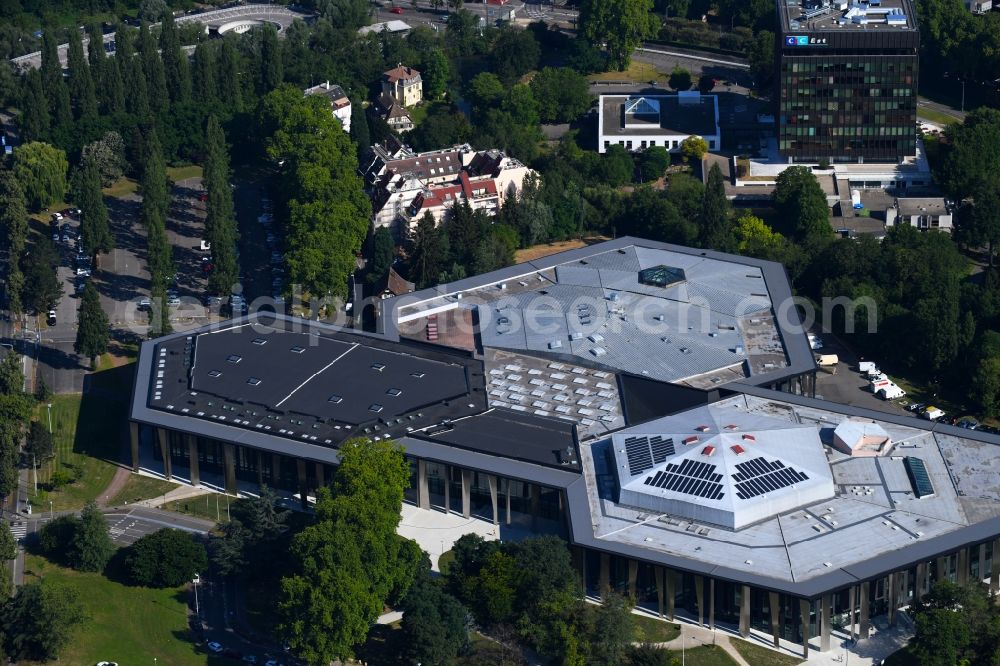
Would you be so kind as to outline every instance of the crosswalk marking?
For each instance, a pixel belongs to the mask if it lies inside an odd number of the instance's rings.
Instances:
[[[13,535],[16,540],[22,540],[26,536],[27,532],[27,526],[24,522],[19,522],[10,524],[10,529]]]

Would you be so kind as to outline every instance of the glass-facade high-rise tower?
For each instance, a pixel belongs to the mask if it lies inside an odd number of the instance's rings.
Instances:
[[[777,0],[781,26],[776,51],[777,80],[776,119],[779,152],[790,161],[815,162],[825,158],[832,162],[897,162],[916,153],[916,124],[919,35],[913,6],[909,0],[869,0],[865,3],[843,0]]]

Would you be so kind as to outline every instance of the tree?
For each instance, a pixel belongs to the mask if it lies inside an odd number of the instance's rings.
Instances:
[[[158,50],[158,44],[144,21],[140,26],[138,38],[138,51],[141,61],[141,70],[145,77],[148,100],[150,109],[153,113],[161,118],[166,118],[170,107],[170,99],[163,61]]]
[[[402,630],[407,662],[434,665],[451,663],[468,645],[468,611],[461,603],[429,579],[416,582],[405,597],[402,607],[403,613]]]
[[[736,237],[738,252],[743,255],[764,259],[775,259],[784,242],[784,238],[778,233],[773,231],[763,220],[748,212],[744,212],[736,219],[734,232]]]
[[[661,146],[652,146],[641,152],[638,159],[640,169],[643,179],[648,180],[656,180],[662,177],[671,162],[671,157],[667,149]]]
[[[755,85],[758,89],[768,90],[772,84],[774,69],[774,46],[775,38],[773,33],[766,29],[755,34],[753,38],[749,43],[747,50],[747,55],[750,65],[750,70],[753,76]]]
[[[94,84],[88,63],[84,55],[80,30],[72,29],[69,33],[69,42],[67,58],[69,73],[68,83],[70,96],[77,119],[89,116],[96,116],[98,110]]]
[[[445,260],[449,253],[449,239],[442,229],[438,227],[434,218],[430,212],[426,212],[417,223],[413,238],[413,244],[409,264],[410,271],[409,278],[421,288],[434,284],[443,270]]]
[[[0,201],[4,201],[4,206],[0,207],[0,243],[12,260],[6,262],[6,287],[9,309],[16,314],[23,312],[23,303],[25,282],[18,258],[24,256],[28,233],[28,216],[23,189],[17,178],[9,171],[0,171]]]
[[[211,547],[211,561],[216,570],[222,577],[230,577],[245,576],[248,570],[246,557],[247,545],[250,538],[249,532],[239,519],[235,518],[224,525],[222,537],[213,537],[210,543]]]
[[[62,293],[62,285],[57,276],[56,269],[59,260],[59,256],[48,235],[43,234],[35,237],[34,244],[29,254],[22,257],[21,268],[24,274],[23,305],[26,309],[42,312],[55,305]]]
[[[1000,356],[990,356],[981,360],[978,364],[972,379],[972,390],[970,394],[974,396],[981,406],[984,416],[992,417],[1000,413]]]
[[[23,77],[21,99],[21,107],[18,119],[18,124],[23,141],[44,141],[49,137],[52,119],[44,86],[43,74],[37,69],[29,69]]]
[[[238,280],[239,268],[236,257],[237,228],[230,179],[228,151],[224,133],[218,120],[214,115],[209,117],[206,129],[206,144],[207,155],[204,166],[203,182],[206,188],[208,199],[206,209],[205,232],[207,240],[212,243],[212,251],[215,268],[209,279],[209,292],[215,294],[229,294]]]
[[[27,204],[33,210],[42,210],[52,203],[62,201],[66,191],[66,176],[68,165],[65,153],[49,144],[37,142],[32,142],[16,147],[13,152],[14,160],[12,171],[23,188]]]
[[[172,271],[172,253],[165,229],[167,212],[169,207],[169,192],[167,175],[161,147],[155,129],[151,129],[144,142],[145,152],[142,176],[140,183],[143,198],[140,218],[146,230],[148,264],[151,276],[151,290],[154,296],[164,297],[168,278]],[[157,324],[160,333],[164,331],[163,322],[168,319],[162,316]]]
[[[73,199],[81,210],[81,243],[84,251],[88,253],[95,262],[99,253],[112,251],[113,239],[109,226],[107,212],[101,189],[101,178],[95,163],[86,160],[75,174]]]
[[[665,649],[646,643],[638,645],[632,646],[628,651],[627,663],[631,666],[681,666],[680,660],[673,656],[671,652]]]
[[[728,200],[725,193],[724,178],[718,164],[713,164],[709,171],[703,198],[700,219],[700,228],[699,239],[703,247],[727,252],[734,249],[734,242],[730,220],[730,209]]]
[[[141,0],[139,4],[139,18],[143,21],[150,23],[158,21],[168,10],[168,6],[166,0]]]
[[[75,590],[70,587],[42,581],[27,584],[19,588],[17,594],[5,602],[0,623],[2,629],[4,653],[11,659],[22,660],[49,661],[57,659],[60,652],[71,640],[74,627],[84,619],[85,615]]]
[[[167,10],[162,13],[159,42],[162,63],[169,96],[172,103],[180,103],[190,99],[191,83],[190,70],[187,56],[182,50],[176,24],[171,11]]]
[[[388,272],[392,264],[394,249],[394,244],[390,233],[387,227],[382,226],[375,230],[373,237],[372,254],[371,261],[366,279],[371,283],[377,283],[384,278]]]
[[[281,48],[278,41],[277,30],[272,26],[268,24],[261,28],[260,63],[260,79],[258,83],[259,94],[264,94],[279,87],[283,80],[283,69],[281,57]]]
[[[17,543],[10,529],[6,527],[0,531],[0,561],[5,562],[14,559],[17,555]]]
[[[79,323],[74,348],[74,352],[87,356],[91,361],[91,367],[96,368],[96,358],[107,351],[110,334],[110,325],[108,317],[101,306],[99,294],[92,281],[88,281],[84,288],[79,313]]]
[[[192,579],[196,573],[204,571],[209,563],[204,545],[191,535],[176,529],[165,528],[142,537],[130,546],[125,556],[124,566],[132,584],[141,586],[162,588],[178,586]]]
[[[630,62],[632,52],[646,39],[654,35],[656,30],[657,20],[653,12],[653,0],[583,0],[580,5],[579,27],[582,33],[591,44],[606,43],[609,56],[610,65],[619,71],[626,71]]]
[[[445,108],[438,106],[433,108],[419,125],[407,135],[407,141],[415,150],[432,150],[439,146],[460,144],[466,142],[472,134],[472,128],[465,114],[455,108]]]
[[[84,146],[81,155],[81,167],[91,165],[98,171],[101,187],[108,187],[122,177],[126,167],[124,142],[120,134],[116,131],[109,131],[100,139]]]
[[[685,91],[690,90],[692,83],[692,77],[689,71],[679,66],[675,66],[672,71],[668,80],[668,85],[673,89],[679,91]]]
[[[494,44],[492,54],[492,69],[497,75],[501,81],[511,83],[536,67],[541,53],[540,48],[533,32],[505,25],[501,30]]]
[[[450,62],[440,48],[433,48],[428,51],[423,60],[420,68],[423,87],[423,97],[428,100],[436,100],[442,96],[452,75]]]
[[[389,440],[377,442],[358,439],[346,441],[339,449],[340,462],[330,487],[317,490],[316,523],[294,536],[291,552],[296,565],[295,573],[282,579],[282,599],[279,603],[280,632],[300,657],[311,663],[325,663],[335,658],[344,659],[351,656],[355,647],[365,640],[371,623],[376,619],[393,589],[404,586],[400,575],[411,570],[400,564],[398,539],[396,533],[404,489],[409,483],[409,467],[399,446]]]
[[[15,353],[7,353],[0,362],[0,393],[9,395],[14,394],[19,395],[23,393],[24,383],[24,376],[21,365],[22,361],[21,356]]]
[[[475,109],[484,111],[494,105],[498,104],[504,95],[505,89],[499,78],[491,72],[481,72],[471,79],[467,87],[466,96]]]
[[[826,196],[812,172],[807,167],[795,166],[784,170],[777,178],[773,196],[779,219],[784,229],[792,234],[799,240],[828,237],[833,233],[829,220],[829,208],[826,202]]]
[[[633,631],[632,603],[627,598],[615,593],[605,595],[597,612],[593,634],[590,641],[594,659],[593,663],[613,666],[623,662]]]
[[[950,146],[936,175],[943,189],[955,200],[960,201],[968,197],[976,197],[1000,189],[1000,110],[982,107],[968,114],[963,123],[950,126],[946,132]]]
[[[686,160],[691,164],[701,161],[704,157],[708,150],[708,145],[706,140],[700,136],[696,135],[692,135],[681,141],[681,153]]]
[[[37,465],[52,458],[55,452],[52,436],[45,425],[38,421],[32,421],[30,427],[25,449],[26,453],[33,457],[33,464]]]
[[[616,144],[609,147],[601,160],[599,169],[601,180],[612,187],[617,187],[631,181],[634,173],[634,164],[631,156],[623,146]]]
[[[71,542],[69,552],[69,561],[72,567],[81,571],[99,572],[103,570],[116,549],[109,535],[106,520],[94,502],[90,501],[81,512],[79,524],[76,529]]]
[[[545,67],[534,75],[530,84],[534,97],[538,102],[540,119],[544,122],[569,122],[584,114],[589,108],[592,100],[587,79],[581,74],[567,67],[555,68]]]

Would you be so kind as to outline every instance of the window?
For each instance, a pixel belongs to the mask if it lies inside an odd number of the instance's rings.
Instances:
[[[391,388],[386,391],[386,394],[391,396],[396,397],[400,396],[402,392],[403,391],[397,388]]]
[[[369,406],[369,411],[376,413],[378,413],[382,411],[384,407],[380,404],[376,403],[373,404]]]
[[[372,369],[378,372],[382,372],[385,368],[385,364],[379,363],[372,363],[371,366]]]
[[[235,364],[239,363],[242,359],[242,357],[238,355],[232,354],[227,357],[227,361],[231,363]]]

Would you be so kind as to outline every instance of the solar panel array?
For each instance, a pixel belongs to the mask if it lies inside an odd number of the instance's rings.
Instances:
[[[612,430],[625,426],[616,379],[612,373],[556,362],[542,363],[540,359],[518,359],[514,363],[487,356],[488,398],[490,406],[504,408],[563,419],[577,423],[582,438],[586,434]]]
[[[736,464],[737,473],[733,474],[732,478],[736,483],[736,495],[741,499],[747,499],[779,490],[808,479],[807,475],[792,468],[786,467],[781,461],[768,461],[762,457],[756,457],[745,462]]]
[[[917,498],[933,495],[934,490],[923,460],[912,456],[908,456],[904,458],[904,465],[906,469]]]
[[[646,478],[644,484],[654,487],[707,499],[718,500],[724,496],[722,482],[723,476],[716,472],[717,465],[685,459],[680,465],[672,463],[668,464],[663,471],[657,471],[655,475]]]
[[[626,455],[628,460],[630,475],[635,476],[640,474],[656,465],[662,464],[669,457],[674,455],[675,451],[672,438],[665,438],[659,434],[652,436],[636,436],[625,438]]]

